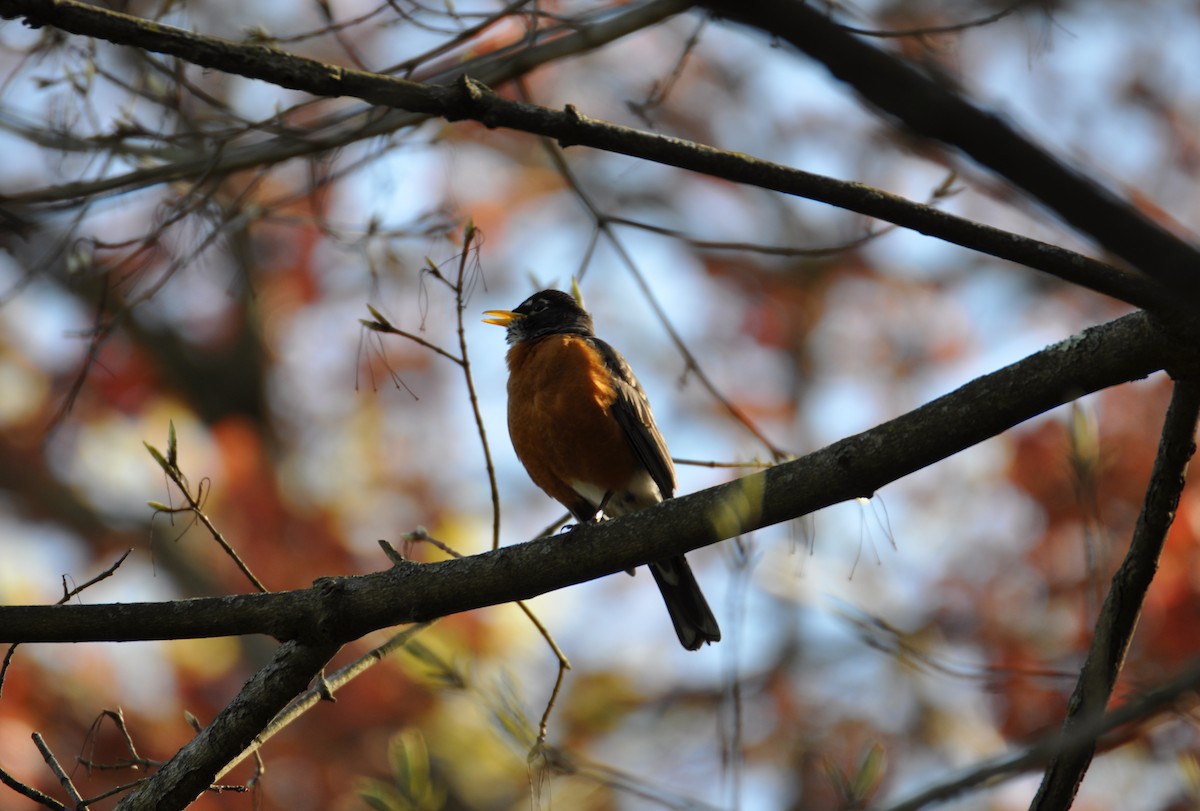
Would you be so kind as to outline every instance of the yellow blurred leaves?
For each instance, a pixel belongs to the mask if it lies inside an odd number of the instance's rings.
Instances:
[[[236,638],[221,638],[194,639],[168,646],[170,660],[181,670],[186,671],[202,681],[214,680],[223,675],[236,665],[242,653],[242,646]]]
[[[724,498],[709,510],[708,518],[718,537],[729,538],[741,533],[748,526],[757,521],[762,509],[763,489],[765,479],[761,476],[749,476],[737,481]]]

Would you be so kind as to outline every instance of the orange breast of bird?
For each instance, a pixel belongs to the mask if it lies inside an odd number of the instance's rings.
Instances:
[[[586,500],[572,487],[571,482],[583,482],[605,491],[621,491],[640,468],[624,432],[611,413],[617,395],[608,370],[597,350],[583,337],[575,335],[552,335],[515,345],[508,351],[508,419],[512,445],[534,482],[549,495],[576,513]]]

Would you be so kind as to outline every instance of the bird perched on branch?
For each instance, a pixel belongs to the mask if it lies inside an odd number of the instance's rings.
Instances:
[[[506,327],[508,344],[508,425],[514,449],[534,482],[584,524],[606,515],[616,517],[650,507],[673,495],[676,484],[674,467],[663,438],[655,424],[646,395],[625,359],[611,346],[594,335],[592,317],[568,294],[554,289],[537,292],[513,310],[488,310],[485,322]],[[721,639],[719,627],[684,556],[677,554],[649,564],[682,645],[690,651]]]

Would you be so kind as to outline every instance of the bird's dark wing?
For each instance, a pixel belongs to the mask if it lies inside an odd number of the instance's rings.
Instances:
[[[612,407],[613,415],[624,431],[637,457],[657,485],[664,499],[672,497],[676,484],[674,468],[664,439],[655,424],[647,397],[628,363],[615,349],[605,342],[594,337],[589,339],[599,352],[612,375],[618,396]]]

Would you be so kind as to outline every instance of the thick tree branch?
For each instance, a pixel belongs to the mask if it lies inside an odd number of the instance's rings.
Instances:
[[[1176,303],[1148,279],[1049,244],[979,224],[861,184],[839,181],[744,155],[590,118],[569,105],[563,112],[506,99],[465,76],[453,85],[431,85],[330,65],[256,44],[242,44],[192,33],[70,0],[0,0],[0,17],[24,17],[30,25],[52,25],[70,32],[164,53],[204,66],[323,96],[353,96],[378,105],[459,121],[466,119],[554,138],[562,145],[584,145],[830,204],[1051,274],[1068,281],[1143,308],[1167,313]],[[175,177],[168,166],[163,177]],[[211,171],[211,162],[200,168]]]
[[[751,530],[787,521],[836,503],[871,494],[884,485],[978,443],[1051,408],[1096,390],[1140,378],[1174,363],[1176,341],[1158,330],[1148,316],[1139,312],[1088,330],[954,391],[896,419],[791,462],[613,521],[460,559],[426,564],[402,564],[383,572],[354,577],[321,579],[309,590],[138,604],[0,607],[0,642],[49,642],[187,638],[263,632],[277,638],[347,642],[376,629],[527,598],[640,565],[669,554],[686,552]]]
[[[1115,574],[1098,621],[1092,643],[1068,707],[1068,715],[1061,732],[1067,737],[1078,727],[1091,723],[1105,711],[1115,686],[1179,502],[1184,483],[1187,465],[1195,450],[1194,438],[1200,411],[1200,385],[1192,379],[1177,380],[1162,432],[1160,444],[1145,498],[1125,560]],[[1030,811],[1050,811],[1070,807],[1094,754],[1094,740],[1081,740],[1075,746],[1062,748],[1050,763]]]
[[[1187,299],[1193,311],[1200,294],[1200,254],[1197,249],[1154,223],[1133,206],[1025,138],[1000,116],[980,109],[903,60],[893,56],[839,27],[825,14],[801,0],[761,0],[751,3],[728,0],[706,0],[704,4],[723,16],[759,29],[772,36],[780,37],[818,61],[878,109],[897,118],[915,132],[960,149],[979,163],[1015,184],[1100,245]]]
[[[338,650],[339,644],[327,642],[307,643],[291,641],[280,646],[271,662],[252,677],[234,699],[218,714],[217,718],[155,773],[118,804],[119,811],[168,811],[185,808],[210,786],[225,763],[249,746],[253,740],[292,699],[302,692]]]

